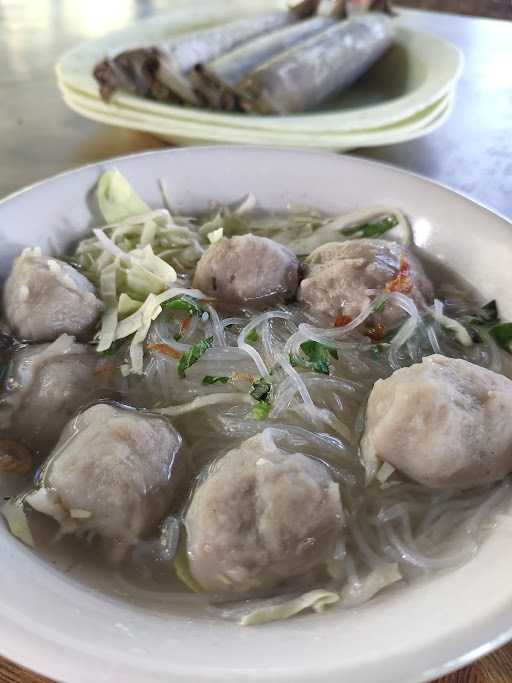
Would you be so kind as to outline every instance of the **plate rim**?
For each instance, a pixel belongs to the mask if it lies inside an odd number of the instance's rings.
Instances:
[[[167,128],[172,129],[177,126],[189,127],[192,131],[203,128],[205,124],[201,122],[182,120],[174,120],[152,113],[139,111],[117,103],[108,105],[100,99],[87,94],[59,80],[58,85],[61,95],[66,103],[69,98],[84,109],[91,109],[99,114],[111,119],[118,117],[149,122],[162,129]],[[366,136],[383,136],[394,133],[403,132],[411,132],[420,129],[424,122],[429,123],[435,119],[445,108],[449,100],[454,98],[456,93],[455,88],[451,88],[436,100],[413,114],[386,126],[343,131],[318,131],[314,134],[316,139],[329,140],[360,140]],[[251,135],[264,136],[277,136],[281,139],[288,139],[292,140],[301,137],[309,137],[309,134],[297,129],[285,132],[256,129],[243,129],[235,127],[238,135],[246,137]],[[216,125],[213,130],[232,130],[228,125]]]
[[[436,109],[426,117],[426,122],[420,120],[420,124],[409,130],[402,131],[399,126],[392,130],[364,132],[358,137],[355,133],[326,136],[321,139],[316,135],[311,146],[306,141],[308,136],[300,137],[286,136],[290,148],[308,149],[326,151],[347,151],[352,149],[392,144],[401,144],[425,136],[436,130],[445,123],[452,113],[455,99],[455,93],[448,93],[436,105]],[[246,145],[232,139],[229,143],[221,133],[218,137],[219,142],[211,137],[203,136],[195,130],[196,124],[191,124],[191,130],[178,134],[173,132],[171,124],[168,131],[146,121],[131,120],[118,113],[110,115],[81,104],[71,95],[61,89],[61,94],[67,106],[78,115],[103,124],[147,132],[160,139],[172,144],[181,144],[185,146],[205,145],[209,142],[216,145]],[[265,143],[254,140],[251,144],[263,147],[268,147],[268,135],[259,130],[260,137],[267,137]],[[279,146],[284,146],[284,136],[276,134],[279,138]],[[244,136],[240,130],[240,136],[247,138],[253,133],[246,131]]]

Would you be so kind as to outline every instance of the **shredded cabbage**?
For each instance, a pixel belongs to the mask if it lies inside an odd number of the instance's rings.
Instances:
[[[182,270],[192,269],[204,250],[197,236],[186,223],[179,224],[167,210],[152,211],[134,191],[128,182],[116,168],[101,175],[98,183],[96,194],[101,213],[108,224],[93,230],[94,237],[83,240],[77,246],[74,257],[90,279],[96,283],[105,306],[100,330],[97,336],[99,352],[107,351],[115,340],[134,335],[130,348],[130,362],[124,366],[123,373],[141,373],[143,366],[143,346],[152,321],[162,312],[161,303],[174,296],[170,287],[178,280],[173,263]],[[211,239],[220,239],[222,230],[217,229]]]
[[[113,169],[102,174],[99,179],[96,194],[99,207],[103,217],[108,223],[116,223],[135,215],[143,214],[151,210],[134,191],[131,186],[121,173],[117,169]]]
[[[365,448],[364,458],[360,448],[359,451],[359,457],[365,471],[365,482],[366,486],[370,485],[373,480],[376,476],[379,470],[380,461],[378,459],[372,442],[370,441],[366,450]]]
[[[386,482],[389,478],[395,471],[394,467],[388,463],[383,463],[376,475],[376,478],[381,484]]]
[[[12,534],[26,545],[35,548],[35,543],[27,519],[23,504],[23,499],[19,497],[14,497],[7,501],[1,508],[1,512],[7,523]]]
[[[403,213],[394,207],[378,206],[352,211],[347,214],[343,214],[338,217],[324,219],[318,227],[305,237],[305,230],[296,239],[288,241],[288,245],[298,256],[305,256],[322,244],[333,241],[341,241],[353,238],[343,233],[348,228],[360,225],[385,216],[392,216],[395,220],[400,233],[402,244],[409,245],[413,242],[413,234],[409,222]]]
[[[149,294],[143,304],[132,314],[117,324],[114,336],[114,340],[122,339],[136,333],[147,322],[148,318],[155,319],[161,313],[162,309],[158,300],[154,294]]]
[[[312,609],[316,612],[322,612],[329,606],[339,602],[341,596],[334,592],[321,589],[317,589],[308,592],[300,596],[278,604],[270,604],[257,608],[242,616],[239,623],[243,626],[258,625],[278,620],[284,620],[296,615],[305,610]]]
[[[131,341],[129,353],[131,365],[131,372],[135,374],[142,374],[143,370],[144,342],[149,331],[152,320],[158,316],[162,309],[159,306],[154,309],[148,308],[142,316],[142,323],[135,333]]]
[[[222,216],[220,212],[217,212],[214,217],[209,220],[205,221],[199,229],[199,234],[203,236],[207,236],[222,229],[223,231],[223,220]]]
[[[140,275],[148,277],[150,282],[154,282],[154,288],[150,288],[153,293],[158,293],[169,287],[171,283],[175,282],[177,278],[176,270],[161,258],[154,254],[151,244],[147,244],[142,249],[134,249],[130,254],[130,265],[127,272],[128,274],[133,269],[136,273],[140,273]]]
[[[252,402],[249,396],[241,393],[229,392],[231,393],[225,393],[211,394],[204,396],[197,397],[190,402],[185,404],[165,407],[165,408],[156,409],[154,412],[173,417],[181,415],[213,405],[225,403],[238,404],[242,403],[251,404]]]
[[[99,288],[101,297],[105,305],[98,340],[97,352],[102,352],[107,351],[111,346],[114,340],[118,321],[117,284],[116,285],[117,276],[118,262],[115,258],[114,261],[103,269],[100,276]]]
[[[248,213],[252,211],[256,208],[257,202],[256,198],[253,193],[249,193],[240,204],[235,211],[235,214],[242,215]]]
[[[434,305],[431,309],[432,314],[435,320],[443,327],[453,333],[456,340],[462,345],[468,347],[473,346],[473,341],[469,333],[461,323],[454,319],[447,316],[443,313],[443,303],[436,299]]]
[[[214,244],[223,238],[223,228],[221,227],[207,234],[208,239],[209,241],[212,245]]]
[[[340,606],[344,608],[349,608],[358,606],[367,602],[379,592],[390,585],[401,580],[403,578],[397,563],[385,563],[371,571],[369,575],[362,580],[352,581],[345,585],[340,594]]]
[[[190,570],[189,565],[186,547],[187,547],[186,538],[186,531],[182,530],[178,547],[174,560],[174,567],[177,578],[192,591],[196,593],[202,592],[202,589],[198,582],[194,579]]]
[[[130,347],[130,363],[124,367],[123,373],[142,372],[143,344],[151,323],[162,311],[151,296],[165,292],[177,279],[175,267],[184,272],[192,272],[205,247],[204,241],[212,245],[227,235],[247,232],[245,216],[256,208],[256,198],[250,193],[234,211],[223,207],[210,219],[198,226],[190,219],[180,219],[165,209],[151,210],[116,168],[101,174],[96,192],[99,208],[108,225],[93,230],[94,237],[81,241],[74,256],[90,279],[98,284],[105,308],[98,340],[98,351],[107,351],[114,340],[136,335]],[[308,219],[318,228],[306,240],[308,253],[314,242],[344,238],[341,230],[345,227],[384,215],[391,214],[401,229],[404,243],[410,241],[410,228],[405,217],[399,211],[385,207],[375,207],[333,219],[312,216]],[[238,345],[251,356],[261,374],[267,371],[266,365],[258,352],[243,341]],[[298,385],[312,418],[319,421],[319,415],[314,415],[305,387],[296,379]],[[298,374],[285,362],[283,369],[292,377]],[[301,236],[295,250],[300,254],[305,249]],[[413,322],[409,322],[410,334],[414,333]],[[217,324],[216,337],[222,339]]]
[[[23,249],[19,257],[21,259],[33,257],[34,258],[40,258],[42,255],[42,251],[40,247],[36,246],[34,247],[27,247]]]
[[[119,297],[118,308],[118,314],[121,319],[136,312],[140,308],[142,304],[141,302],[131,298],[130,296],[123,292]]]

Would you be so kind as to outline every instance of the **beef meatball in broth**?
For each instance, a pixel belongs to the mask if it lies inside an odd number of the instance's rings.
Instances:
[[[189,564],[192,575],[206,592],[237,593],[271,588],[289,578],[305,574],[323,565],[333,550],[342,522],[342,509],[338,487],[325,465],[300,453],[289,453],[279,449],[274,443],[270,434],[276,430],[265,430],[262,434],[251,438],[218,460],[194,493],[185,518]]]
[[[93,328],[104,306],[96,296],[94,287],[85,277],[72,267],[58,259],[42,256],[39,248],[24,249],[20,256],[15,259],[13,268],[5,284],[3,298],[6,319],[16,335],[23,340],[34,342],[53,341],[63,333],[79,336],[85,335]]]
[[[299,263],[295,255],[286,247],[270,239],[247,234],[243,236],[219,240],[207,250],[198,263],[192,285],[217,300],[218,306],[228,310],[242,307],[263,308],[284,300],[290,300],[295,296],[299,280]]]
[[[356,239],[340,242],[327,243],[317,248],[307,257],[304,264],[305,276],[301,283],[297,298],[325,323],[332,325],[338,316],[347,316],[353,319],[369,306],[374,295],[369,294],[367,290],[388,291],[399,291],[410,297],[418,304],[431,301],[433,296],[432,285],[426,276],[420,263],[403,245],[396,242],[378,239]],[[404,314],[396,304],[388,301],[381,315],[384,325],[395,324]]]
[[[389,378],[377,381],[370,395],[361,447],[363,460],[370,467],[378,462],[387,462],[417,482],[433,488],[453,487],[463,489],[500,480],[512,471],[512,381],[504,376],[463,360],[434,355],[422,359],[422,363],[398,370]]]
[[[82,405],[98,399],[112,396],[113,388],[110,384],[112,373],[101,373],[101,366],[106,363],[91,346],[77,343],[71,335],[61,335],[53,344],[35,344],[15,352],[5,384],[5,390],[0,402],[0,430],[24,443],[35,453],[46,455],[58,440],[63,427]]]
[[[43,467],[38,489],[27,496],[26,501],[36,510],[53,518],[60,523],[63,533],[92,532],[113,543],[112,553],[113,559],[121,559],[129,547],[137,543],[141,535],[154,529],[172,507],[181,491],[187,472],[181,449],[182,441],[180,435],[165,418],[114,405],[96,404],[80,414],[67,425],[58,444]]]

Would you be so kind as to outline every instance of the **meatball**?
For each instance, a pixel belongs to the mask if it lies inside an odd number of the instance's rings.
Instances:
[[[332,551],[342,523],[342,509],[338,487],[325,464],[299,453],[288,453],[277,448],[268,436],[270,429],[251,438],[219,459],[211,469],[206,480],[196,489],[185,518],[189,564],[192,575],[206,592],[240,593],[258,589],[268,589],[291,577],[302,575],[322,566]]]
[[[74,268],[59,260],[41,255],[40,248],[24,249],[20,256],[15,259],[13,267],[4,287],[4,311],[8,322],[15,334],[24,340],[35,342],[53,341],[62,333],[80,336],[87,334],[95,324],[103,308],[101,301],[96,297],[94,286]]]
[[[101,403],[90,407],[68,423],[57,446],[43,466],[38,489],[28,495],[26,500],[34,509],[57,520],[65,533],[92,532],[116,544],[115,554],[119,558],[145,533],[155,528],[172,506],[183,482],[186,473],[181,454],[181,437],[166,418],[139,412],[134,409]]]
[[[299,280],[299,263],[295,255],[286,247],[269,239],[248,234],[243,236],[219,240],[207,250],[198,263],[192,285],[216,299],[219,306],[229,310],[241,307],[263,308],[283,300],[290,300],[295,296]]]
[[[365,463],[387,462],[417,482],[433,488],[453,487],[463,489],[500,480],[512,471],[512,380],[463,360],[433,355],[423,359],[422,363],[396,371],[387,379],[377,381],[370,395],[367,409],[365,429],[361,445],[362,456]]]
[[[6,389],[0,403],[0,429],[11,437],[23,442],[35,453],[47,454],[57,441],[64,426],[82,405],[102,397],[107,398],[112,392],[107,383],[111,373],[101,371],[104,362],[91,346],[77,343],[72,336],[63,335],[51,344],[38,344],[21,349],[14,356],[5,385]]]
[[[338,316],[346,316],[354,318],[369,306],[373,297],[367,290],[393,290],[402,292],[419,304],[432,300],[433,288],[418,260],[400,243],[378,239],[356,239],[325,244],[314,250],[305,260],[305,278],[301,283],[298,293],[298,299],[323,321],[332,325]],[[388,325],[396,323],[403,315],[401,309],[392,302],[388,302],[381,314],[383,324]]]

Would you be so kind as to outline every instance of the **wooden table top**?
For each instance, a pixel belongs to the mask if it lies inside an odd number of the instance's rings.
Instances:
[[[458,671],[431,683],[512,683],[512,644],[485,657],[477,662]],[[0,683],[53,683],[48,679],[31,673],[19,667],[4,659],[0,659]],[[402,683],[398,677],[395,683]],[[368,683],[378,683],[376,680]]]
[[[0,197],[34,181],[63,170],[121,154],[162,147],[163,143],[148,135],[96,124],[81,118],[67,109],[59,97],[52,66],[61,52],[79,42],[128,25],[135,20],[158,13],[186,0],[135,0],[120,2],[105,0],[0,0],[0,91],[2,95],[2,114],[0,121]],[[510,61],[512,41],[512,23],[406,10],[407,19],[412,27],[431,32],[452,41],[463,50],[466,62],[465,74],[459,86],[456,106],[451,119],[439,130],[425,138],[394,146],[388,146],[354,152],[359,156],[384,161],[432,178],[461,191],[505,215],[512,216],[512,70]],[[456,673],[441,679],[442,683],[512,683],[512,645]],[[40,683],[45,680],[0,658],[0,683]]]

